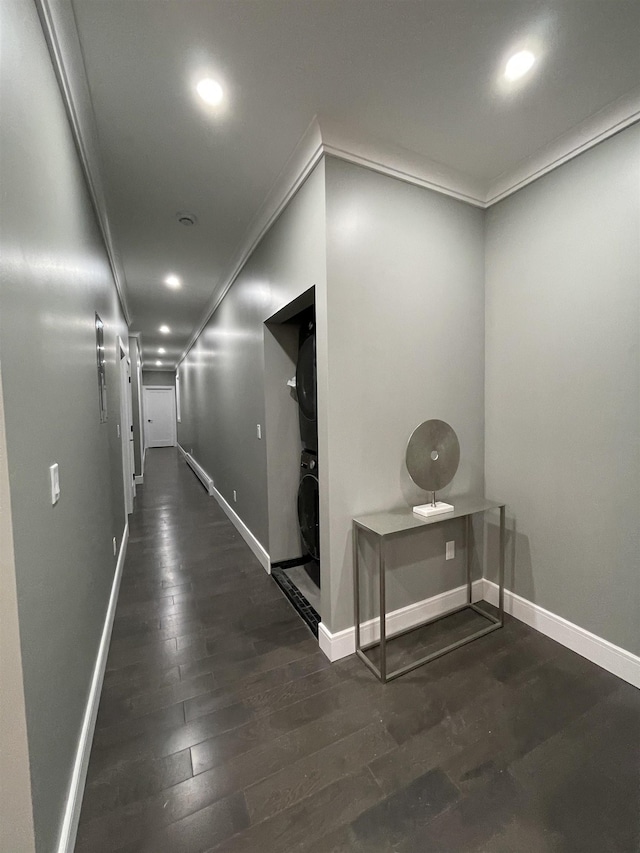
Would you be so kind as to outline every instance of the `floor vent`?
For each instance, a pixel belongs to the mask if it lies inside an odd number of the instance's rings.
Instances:
[[[315,636],[318,637],[318,626],[321,620],[319,615],[309,602],[287,576],[285,572],[281,568],[272,566],[271,575],[295,609],[308,626]]]

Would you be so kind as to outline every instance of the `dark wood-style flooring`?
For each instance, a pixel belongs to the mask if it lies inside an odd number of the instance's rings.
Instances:
[[[138,492],[79,827],[76,853],[190,853],[383,852],[450,853],[636,853],[640,850],[638,745],[640,730],[640,692],[514,619],[502,629],[387,685],[381,685],[355,657],[329,665],[314,638],[174,449],[148,451],[144,487]]]

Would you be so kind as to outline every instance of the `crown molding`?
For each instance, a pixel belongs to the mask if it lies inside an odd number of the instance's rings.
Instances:
[[[343,127],[315,116],[285,165],[260,209],[252,221],[222,286],[216,290],[206,309],[202,319],[177,362],[176,369],[180,366],[196,342],[258,244],[322,158],[331,156],[415,185],[448,195],[473,205],[483,207],[479,186],[469,178],[461,173],[396,146],[358,139]]]
[[[102,169],[95,118],[73,7],[69,0],[34,0],[37,9],[67,114],[89,195],[97,220],[120,303],[127,325],[131,324],[131,315],[126,298],[124,270],[113,241],[101,179]]]
[[[498,177],[491,185],[485,195],[484,207],[487,208],[498,202],[612,136],[640,120],[640,87],[613,102],[548,145],[524,161],[515,169]]]
[[[482,183],[459,171],[396,145],[370,138],[366,139],[360,137],[351,130],[324,117],[320,117],[319,122],[324,153],[402,181],[453,197],[475,206],[485,207],[485,193]]]
[[[202,321],[192,335],[176,365],[176,371],[184,360],[240,273],[245,264],[261,240],[315,167],[324,154],[321,132],[317,117],[314,116],[300,141],[292,153],[258,212],[252,221],[230,266],[230,271],[219,288],[215,292],[204,313]]]
[[[396,146],[377,141],[360,139],[343,127],[315,116],[283,169],[248,230],[221,287],[216,290],[201,320],[176,364],[177,370],[196,342],[258,244],[322,157],[331,156],[393,178],[452,197],[482,209],[488,208],[608,138],[640,120],[640,88],[615,101],[519,165],[517,169],[500,176],[488,189],[467,175]]]
[[[488,208],[584,152],[640,120],[640,86],[605,107],[522,162],[514,169],[499,176],[489,186],[463,173],[396,146],[376,140],[366,140],[359,138],[351,132],[325,119],[320,119],[323,153],[418,186],[453,197],[483,209]]]

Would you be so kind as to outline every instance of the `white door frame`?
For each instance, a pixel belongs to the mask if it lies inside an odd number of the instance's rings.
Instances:
[[[133,512],[133,505],[135,494],[135,487],[133,457],[132,391],[131,386],[131,366],[130,359],[121,338],[118,336],[119,354],[120,394],[120,434],[122,458],[125,513],[125,523],[129,514]]]
[[[136,362],[137,388],[138,390],[138,428],[139,436],[141,476],[143,478],[144,474],[145,446],[145,441],[143,401],[142,366],[140,344],[140,337],[137,337],[138,347],[138,356]]]
[[[176,390],[174,385],[148,385],[143,387],[143,396],[145,396],[147,391],[163,390],[172,392],[173,396],[173,411],[174,415],[172,419],[172,438],[173,444],[170,446],[177,446],[177,440],[176,397]],[[145,401],[145,411],[144,415],[145,419],[144,423],[145,429],[145,452],[150,443],[147,435],[147,421],[146,400]]]

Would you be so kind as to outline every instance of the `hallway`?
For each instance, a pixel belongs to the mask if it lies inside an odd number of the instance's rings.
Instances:
[[[224,515],[173,448],[148,451],[144,486],[138,491],[79,828],[76,853],[184,853],[305,850],[314,853],[398,851],[524,851],[528,853],[629,851],[637,849],[637,770],[632,748],[640,704],[637,690],[512,618],[502,630],[383,687],[353,656],[330,666],[314,639]]]

